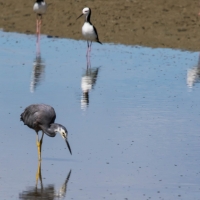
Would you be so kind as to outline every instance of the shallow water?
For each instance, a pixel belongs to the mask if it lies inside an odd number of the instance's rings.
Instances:
[[[109,44],[93,44],[90,65],[87,71],[86,48],[86,42],[42,36],[40,55],[36,53],[36,36],[1,32],[0,37],[1,50],[0,81],[0,103],[1,109],[0,120],[0,199],[63,199],[110,199],[130,199],[200,199],[200,159],[199,155],[200,149],[200,106],[199,101],[200,97],[199,70],[199,53],[168,49],[155,49],[140,47]],[[36,176],[39,165],[37,159],[36,134],[19,120],[24,108],[33,103],[45,103],[53,106],[57,114],[56,122],[63,124],[67,127],[69,134],[69,142],[71,146],[73,155],[71,156],[64,141],[59,135],[54,138],[44,137],[42,154],[41,173],[42,184],[39,179],[36,187]]]

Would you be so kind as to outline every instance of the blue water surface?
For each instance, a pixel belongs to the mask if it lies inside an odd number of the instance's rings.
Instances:
[[[97,200],[104,199],[115,200],[178,199],[191,200],[200,199],[200,110],[199,53],[169,49],[155,49],[137,46],[129,46],[114,44],[103,44],[93,43],[90,61],[86,60],[86,42],[42,36],[40,44],[40,54],[36,43],[36,39],[34,35],[0,32],[0,62],[0,158],[0,199],[54,199],[66,199]],[[43,182],[36,183],[38,163],[35,132],[20,122],[20,115],[25,107],[34,103],[45,103],[54,107],[57,115],[56,122],[64,125],[69,131],[69,140],[72,150],[72,157],[70,154],[65,143],[59,134],[54,138],[44,137],[42,149],[41,178]]]

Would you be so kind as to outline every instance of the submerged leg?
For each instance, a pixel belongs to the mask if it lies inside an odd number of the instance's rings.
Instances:
[[[45,132],[42,132],[42,136],[39,142],[39,139],[38,132],[36,132],[37,134],[36,138],[37,137],[36,141],[37,139],[36,143],[38,150],[38,158],[40,162],[41,160],[41,154],[42,144],[44,133]]]
[[[91,52],[91,48],[92,42],[91,40],[89,51]]]
[[[87,71],[90,67],[91,69],[90,57],[88,55],[87,60]]]
[[[40,55],[40,45],[37,41],[36,46],[36,57],[39,57]]]
[[[87,55],[86,59],[87,57],[87,71],[89,67],[89,57]]]
[[[89,51],[89,41],[87,39],[87,52],[86,56],[88,57]]]
[[[38,167],[36,175],[36,189],[37,187],[38,181],[38,177],[40,179],[41,187],[42,188],[43,187],[42,183],[42,179],[41,168],[41,161],[38,161]]]
[[[90,55],[92,42],[93,41],[89,42],[88,40],[88,46],[87,57],[91,56]]]

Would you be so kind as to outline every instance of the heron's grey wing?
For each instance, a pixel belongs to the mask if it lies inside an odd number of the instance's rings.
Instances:
[[[38,118],[39,114],[38,111],[39,113],[38,106],[36,105],[31,105],[27,107],[21,115],[21,119],[24,123],[24,125],[26,125],[33,129],[38,129]]]
[[[52,130],[52,125],[53,125],[56,118],[56,114],[54,108],[48,105],[42,104],[40,104],[40,111],[38,120],[40,125],[40,127],[45,133],[46,134],[51,137],[55,137],[56,133],[55,132],[53,128]]]
[[[41,126],[50,127],[48,126],[52,123],[54,123],[56,116],[54,109],[50,106],[43,104],[33,104],[29,106],[28,106],[25,110],[21,115],[21,119],[24,123],[26,125],[30,127],[31,128],[40,130],[41,128],[42,130]]]
[[[56,118],[56,114],[53,108],[54,107],[52,107],[48,105],[43,104],[39,104],[40,106],[40,113],[41,117],[40,117],[41,119],[40,120],[44,123],[42,124],[46,124],[50,125],[52,122],[53,124]]]

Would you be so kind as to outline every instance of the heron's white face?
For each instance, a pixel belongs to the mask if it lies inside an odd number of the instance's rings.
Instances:
[[[60,127],[55,131],[59,132],[62,137],[62,138],[66,140],[68,135],[67,129],[66,131],[64,128]]]
[[[62,125],[58,124],[56,124],[57,126],[57,128],[53,131],[58,132],[62,135],[61,136],[65,141],[70,152],[70,154],[72,154],[70,146],[67,138],[68,134],[68,132],[66,128]]]
[[[84,15],[88,15],[90,11],[91,10],[87,7],[83,9],[82,12]]]

